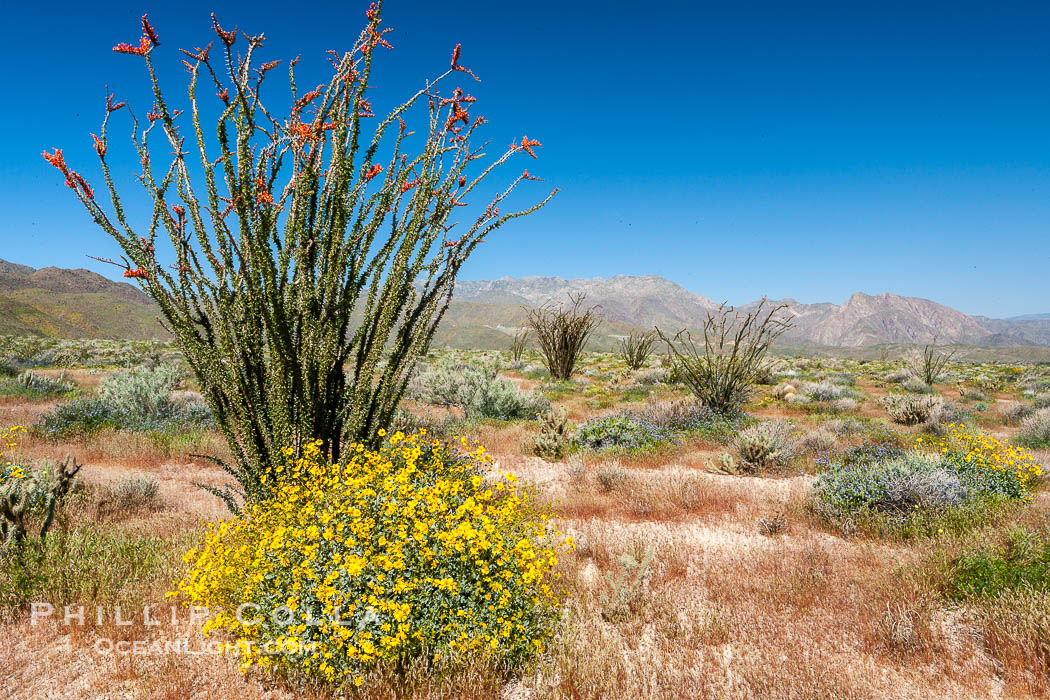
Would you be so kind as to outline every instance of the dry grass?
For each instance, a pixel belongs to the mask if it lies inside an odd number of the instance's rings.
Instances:
[[[368,681],[366,697],[489,698],[837,698],[1040,696],[1050,694],[1050,632],[1045,595],[1019,594],[992,606],[950,607],[936,597],[919,574],[929,543],[897,544],[835,535],[804,507],[812,479],[797,473],[813,463],[794,463],[789,478],[737,477],[706,473],[707,462],[725,446],[689,439],[676,448],[640,455],[580,454],[552,464],[522,451],[535,424],[484,422],[466,429],[496,457],[498,469],[515,473],[536,488],[553,509],[561,528],[576,538],[577,549],[558,564],[567,596],[562,624],[551,650],[514,680],[478,663],[453,673],[416,669],[408,672],[409,687],[380,672]],[[227,656],[176,653],[100,654],[93,648],[99,640],[185,641],[197,648],[205,641],[183,611],[180,625],[144,626],[140,612],[130,626],[104,623],[71,628],[50,621],[33,626],[25,614],[5,623],[0,638],[0,695],[7,697],[141,698],[222,697],[254,698],[331,697],[325,689],[295,686],[258,672],[243,676]],[[215,434],[172,445],[130,433],[106,433],[86,441],[58,443],[27,439],[21,449],[26,457],[72,453],[88,464],[82,476],[85,496],[68,513],[73,526],[169,542],[163,558],[147,579],[120,593],[134,611],[148,604],[168,611],[167,593],[183,550],[201,533],[201,521],[228,517],[221,503],[192,484],[226,484],[224,473],[190,453],[225,455],[226,448]],[[136,474],[147,474],[160,484],[159,506],[118,518],[98,517],[96,496],[117,480]],[[764,387],[749,412],[762,417],[788,419],[811,431],[830,416],[781,402],[762,402],[769,389]],[[576,423],[632,404],[597,407],[586,387],[611,385],[583,377],[574,391],[556,400]],[[0,425],[31,423],[50,403],[0,402]],[[885,421],[885,412],[874,399],[886,392],[884,385],[863,377],[857,387],[866,396],[853,416]],[[1012,521],[1035,524],[1050,507],[1050,495],[1042,491],[1030,512]],[[536,390],[541,382],[510,374],[521,389]],[[76,381],[89,391],[99,375],[75,373]],[[676,389],[658,386],[650,396],[673,396]],[[1014,427],[995,426],[1008,437]],[[1046,464],[1050,449],[1037,453]]]

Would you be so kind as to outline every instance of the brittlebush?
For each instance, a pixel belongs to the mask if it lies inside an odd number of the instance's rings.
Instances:
[[[27,431],[22,426],[16,425],[0,435],[0,487],[13,480],[18,479],[22,479],[26,477],[26,472],[24,466],[4,459],[4,450],[18,447],[19,438]]]
[[[558,595],[552,588],[558,549],[573,543],[549,527],[547,514],[532,502],[510,473],[493,480],[481,476],[490,459],[480,447],[467,454],[427,438],[424,431],[406,436],[398,431],[375,451],[356,444],[341,465],[323,459],[320,442],[308,444],[301,457],[276,468],[271,499],[247,505],[232,521],[211,525],[202,547],[185,555],[189,568],[177,587],[189,604],[209,607],[205,633],[221,629],[235,639],[243,670],[256,665],[307,675],[339,685],[360,685],[367,670],[385,663],[398,664],[421,659],[451,661],[483,657],[512,668],[544,649],[557,616]]]
[[[1005,496],[1031,502],[1035,489],[1044,476],[1040,464],[1033,454],[1026,449],[1015,447],[988,435],[973,431],[962,424],[947,424],[948,433],[939,439],[919,438],[917,442],[941,455],[942,459],[950,460],[958,470],[968,472],[972,476],[980,477],[986,488]]]

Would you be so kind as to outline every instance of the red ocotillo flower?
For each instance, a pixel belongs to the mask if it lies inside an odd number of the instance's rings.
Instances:
[[[380,164],[375,164],[366,172],[365,177],[365,182],[370,181],[384,170],[384,166]]]
[[[228,48],[233,45],[236,39],[236,25],[233,31],[229,31],[223,30],[219,24],[215,13],[211,13],[211,17],[213,21],[213,28],[217,35]]]
[[[453,70],[467,73],[477,81],[480,82],[480,79],[469,69],[459,65],[459,61],[461,54],[461,44],[457,44],[452,54],[451,67]]]
[[[148,279],[149,275],[147,271],[140,267],[139,268],[126,270],[123,275],[125,278],[129,278]]]
[[[523,180],[538,181],[542,181],[542,178],[530,175],[526,169],[522,175]]]
[[[374,1],[366,11],[366,15],[367,19],[371,22],[376,22],[378,17],[379,9]]]
[[[512,143],[509,148],[512,150],[516,150],[521,149],[525,151],[534,158],[538,158],[532,148],[535,147],[542,147],[541,143],[535,140],[529,140],[527,136],[524,136],[520,144],[516,143]]]
[[[155,31],[148,21],[146,13],[144,14],[141,19],[143,30],[153,45],[160,46],[160,41]]]
[[[107,113],[116,111],[126,106],[126,102],[114,102],[114,95],[107,92],[107,100],[106,109]]]
[[[92,138],[94,147],[100,158],[104,157],[106,151],[106,147],[104,143],[93,133],[91,133]]]
[[[137,47],[127,43],[121,43],[113,47],[113,51],[120,53],[135,55],[145,55],[152,45],[148,36],[143,36],[140,40],[139,46]]]
[[[65,184],[70,188],[75,190],[79,189],[87,198],[93,200],[93,190],[84,179],[81,175],[70,169],[65,162],[61,149],[54,148],[54,154],[50,154],[45,151],[42,155],[46,161],[60,171],[65,177]]]
[[[458,186],[463,188],[466,184],[466,179],[464,176],[460,176],[458,180]]]
[[[445,129],[451,129],[455,126],[456,122],[462,121],[465,125],[470,123],[470,118],[468,112],[460,107],[458,103],[453,104],[451,113],[445,125]]]
[[[401,192],[404,193],[414,188],[420,184],[420,178],[416,178],[406,182],[401,185]]]
[[[229,105],[228,88],[224,88],[216,94],[225,104]]]
[[[292,111],[299,112],[307,105],[322,94],[323,85],[319,85],[316,89],[306,93],[296,101]]]

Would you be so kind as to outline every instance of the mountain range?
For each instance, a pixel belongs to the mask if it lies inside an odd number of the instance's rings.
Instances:
[[[658,327],[666,332],[682,328],[699,329],[708,313],[720,304],[661,277],[620,275],[609,278],[567,279],[556,277],[531,277],[457,282],[453,301],[435,342],[463,347],[504,347],[509,335],[524,324],[525,308],[567,300],[570,294],[584,294],[586,306],[600,305],[603,322],[595,336],[595,347],[612,347],[618,338],[633,329]],[[1050,346],[1050,313],[1001,320],[970,315],[929,300],[888,294],[870,295],[858,292],[841,304],[827,303],[805,304],[792,299],[770,300],[771,305],[785,305],[794,325],[782,340],[800,346],[854,348],[877,345],[938,343],[989,346]],[[33,268],[0,260],[0,334],[32,335],[73,338],[164,338],[167,334],[157,321],[157,309],[150,299],[134,285],[113,281],[86,269]],[[758,301],[737,306],[743,312],[755,310]]]
[[[767,305],[786,307],[784,312],[793,316],[794,327],[785,334],[784,339],[821,346],[856,347],[885,344],[912,344],[937,343],[994,346],[1050,346],[1050,314],[1014,319],[995,319],[967,314],[929,300],[886,293],[871,295],[858,292],[841,304],[827,303],[804,304],[793,299],[767,300]],[[498,306],[535,306],[567,299],[569,294],[584,293],[587,305],[600,305],[604,318],[614,324],[629,327],[650,328],[655,325],[663,330],[700,327],[709,312],[720,305],[706,296],[693,293],[670,281],[655,275],[635,277],[621,275],[606,279],[566,279],[555,277],[506,278],[482,282],[458,281],[454,298],[457,302]],[[737,306],[738,311],[754,311],[758,305],[757,301]]]

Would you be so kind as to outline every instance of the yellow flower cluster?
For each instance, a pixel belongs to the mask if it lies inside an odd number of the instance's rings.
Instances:
[[[210,525],[203,546],[186,554],[187,572],[177,586],[188,604],[210,609],[205,631],[222,630],[235,638],[243,669],[256,665],[306,674],[338,684],[361,684],[364,671],[378,663],[441,656],[453,662],[468,655],[487,654],[514,665],[543,649],[556,619],[558,597],[552,588],[558,549],[573,543],[549,527],[547,513],[537,507],[511,474],[488,480],[481,472],[491,461],[481,447],[471,450],[463,439],[464,451],[427,439],[424,431],[411,435],[393,434],[377,451],[351,444],[348,457],[335,465],[324,457],[320,441],[308,444],[299,460],[287,449],[288,461],[273,470],[272,498],[249,505],[231,521]]]
[[[20,436],[26,432],[25,428],[19,425],[12,427],[2,434],[0,434],[0,486],[11,479],[24,479],[27,475],[23,466],[4,459],[4,450],[9,450],[18,446]]]
[[[1026,501],[1031,501],[1035,487],[1044,475],[1039,462],[1031,452],[1023,448],[1016,447],[985,434],[973,431],[961,424],[947,424],[948,433],[939,439],[918,438],[917,443],[933,451],[953,458],[959,463],[977,469],[982,469],[1007,478],[1017,489],[1016,495]]]

